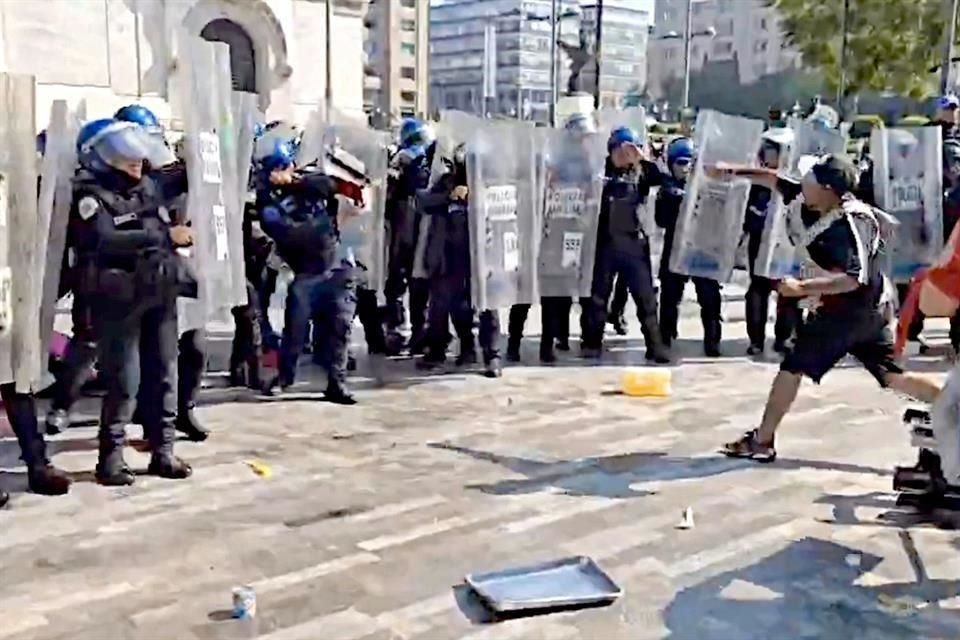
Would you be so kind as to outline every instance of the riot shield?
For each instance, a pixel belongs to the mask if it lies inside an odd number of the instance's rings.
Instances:
[[[72,197],[72,179],[76,169],[77,161],[75,141],[80,127],[80,119],[69,110],[66,101],[58,100],[52,104],[50,120],[46,130],[46,146],[41,165],[38,210],[39,230],[47,229],[45,247],[37,246],[38,255],[41,259],[42,275],[42,297],[40,311],[40,333],[44,353],[49,352],[59,292],[61,271],[66,244],[67,229]],[[37,239],[42,242],[43,236],[41,231]]]
[[[489,123],[472,131],[466,145],[471,255],[471,294],[474,307],[481,309],[502,309],[518,303],[531,303],[535,301],[538,233],[535,199],[535,175],[534,130],[528,127],[499,123]]]
[[[236,156],[237,170],[237,177],[244,195],[242,203],[246,201],[246,192],[250,183],[250,175],[252,163],[255,130],[259,120],[258,103],[256,94],[233,91],[231,103],[237,139],[237,152]]]
[[[895,217],[900,223],[891,242],[886,247],[888,273],[895,283],[908,283],[918,270],[933,263],[943,246],[942,207],[943,192],[942,177],[942,133],[940,127],[917,127],[911,128],[874,128],[871,138],[871,150],[874,161],[873,169],[875,197],[878,206]]]
[[[707,278],[723,282],[729,279],[733,271],[751,184],[745,179],[714,179],[706,175],[703,166],[720,162],[750,164],[755,160],[763,130],[763,122],[704,110],[699,113],[696,124],[697,157],[694,169],[689,179],[677,223],[669,268],[675,273]]]
[[[346,221],[340,230],[341,244],[353,250],[356,261],[366,268],[369,288],[375,291],[383,291],[386,275],[385,216],[387,189],[387,153],[386,148],[389,143],[389,133],[352,125],[329,124],[326,131],[326,151],[323,157],[324,171],[329,174],[340,175],[365,184],[362,213]]]
[[[431,186],[435,183],[438,178],[447,172],[446,162],[451,158],[455,148],[468,140],[472,131],[489,123],[491,121],[460,111],[447,110],[441,111],[439,120],[434,127],[436,136],[436,147],[431,168]]]
[[[18,392],[30,392],[41,380],[43,351],[40,338],[40,304],[43,284],[40,264],[45,258],[46,234],[39,234],[37,200],[37,162],[35,116],[35,77],[0,73],[0,382],[15,382]],[[37,251],[45,252],[38,257]]]
[[[839,130],[819,127],[808,121],[792,117],[788,121],[788,127],[793,129],[795,135],[788,162],[785,170],[787,174],[795,178],[803,177],[800,167],[801,159],[807,156],[822,156],[828,154],[846,154],[847,136]]]
[[[296,162],[298,166],[304,166],[318,162],[323,155],[323,151],[328,123],[321,110],[318,109],[311,114],[304,129],[297,151]],[[263,151],[256,152],[256,157],[262,157]]]
[[[600,208],[606,155],[606,138],[601,134],[586,134],[563,130],[543,130],[540,135],[543,145],[541,159],[542,196],[538,264],[539,296],[576,297],[590,296],[597,239],[597,226]]]
[[[192,36],[181,36],[180,44],[182,113],[184,118],[184,150],[190,186],[187,198],[187,206],[194,234],[194,244],[190,252],[198,280],[198,298],[194,300],[181,299],[180,331],[203,328],[209,323],[229,326],[232,322],[231,309],[246,302],[242,249],[242,210],[238,210],[240,189],[237,178],[236,143],[230,111],[230,73],[227,57],[217,51],[217,47],[226,48]]]
[[[599,131],[607,137],[613,129],[624,126],[629,127],[638,133],[644,145],[647,141],[647,127],[646,112],[643,107],[637,106],[622,109],[604,108],[596,111],[596,118]]]

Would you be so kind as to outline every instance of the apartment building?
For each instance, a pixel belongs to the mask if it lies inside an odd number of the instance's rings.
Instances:
[[[366,61],[364,84],[364,107],[376,124],[383,126],[394,124],[404,117],[426,114],[428,109],[429,75],[429,26],[430,6],[428,0],[369,0],[364,24]]]

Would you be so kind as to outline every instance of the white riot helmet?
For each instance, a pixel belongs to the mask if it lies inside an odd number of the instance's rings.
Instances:
[[[768,166],[774,164],[772,154],[776,154],[776,164],[781,166],[787,161],[795,138],[794,131],[789,128],[777,127],[769,129],[763,133],[761,147],[759,155],[762,162]]]

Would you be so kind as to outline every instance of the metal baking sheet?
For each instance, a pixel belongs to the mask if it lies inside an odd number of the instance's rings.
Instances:
[[[622,589],[591,559],[582,555],[520,568],[466,576],[465,581],[495,612],[513,612],[527,610],[609,603],[614,601],[622,595]]]

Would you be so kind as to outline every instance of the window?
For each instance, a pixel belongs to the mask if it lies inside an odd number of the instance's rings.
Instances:
[[[407,66],[403,66],[400,70],[401,77],[406,79],[415,80],[416,78],[416,71],[414,67]]]
[[[400,47],[401,51],[405,52],[411,55],[416,55],[416,45],[413,43],[401,43]]]
[[[402,19],[401,22],[401,30],[408,32],[416,32],[416,21],[411,19]]]
[[[411,8],[415,8],[416,4],[416,0],[400,0],[400,5],[404,7]]]
[[[765,40],[759,41],[754,42],[754,52],[759,53],[766,52],[768,48],[768,42]]]
[[[733,48],[733,43],[729,41],[725,42],[719,42],[715,43],[713,48],[714,54],[719,55],[731,55]]]
[[[730,19],[719,23],[716,29],[716,35],[719,37],[728,37],[733,35],[734,28],[734,24],[732,19]]]
[[[400,94],[401,100],[407,103],[414,103],[416,100],[416,91],[401,91]]]
[[[765,31],[768,29],[768,22],[767,18],[761,18],[759,22],[759,26],[760,30]]]

